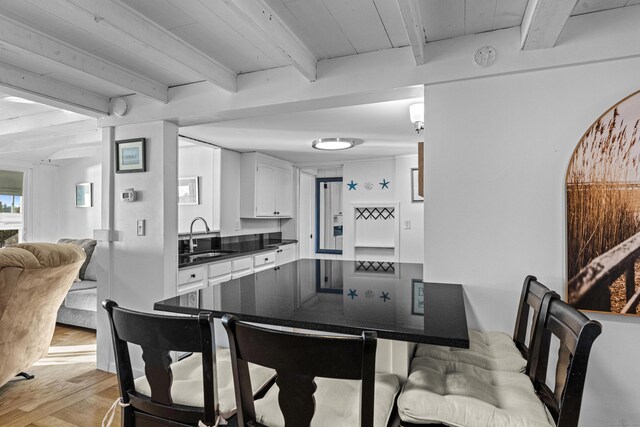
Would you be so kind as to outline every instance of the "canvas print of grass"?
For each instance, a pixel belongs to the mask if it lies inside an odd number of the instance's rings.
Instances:
[[[605,113],[590,127],[581,139],[570,161],[566,179],[567,191],[568,283],[567,294],[569,303],[580,309],[639,315],[640,311],[637,302],[640,296],[640,140],[640,91],[623,100]]]

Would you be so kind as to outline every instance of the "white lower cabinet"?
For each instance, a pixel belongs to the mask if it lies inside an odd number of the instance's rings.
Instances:
[[[296,260],[297,244],[286,244],[288,245],[283,245],[278,248],[276,252],[276,266],[280,266],[287,263],[292,262]]]
[[[207,278],[206,266],[198,266],[184,269],[178,271],[178,294],[181,294],[193,291],[205,287],[205,282]]]
[[[234,279],[248,275],[253,273],[253,260],[252,256],[247,256],[243,257],[236,258],[232,260],[232,273],[231,277]]]
[[[276,251],[272,251],[270,252],[266,252],[257,254],[253,256],[253,266],[254,272],[263,271],[275,267],[276,263]]]
[[[208,284],[213,285],[221,283],[226,281],[231,280],[232,274],[232,260],[228,260],[226,261],[222,261],[211,264],[208,265]]]
[[[297,256],[297,244],[288,244],[280,246],[275,250],[263,252],[256,254],[239,257],[197,266],[184,268],[178,271],[178,295],[194,291],[209,286],[215,285],[255,273],[272,269],[296,260]],[[269,281],[270,277],[263,279]]]

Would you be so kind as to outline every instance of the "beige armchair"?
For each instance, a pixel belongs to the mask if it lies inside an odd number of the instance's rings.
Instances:
[[[37,243],[24,243],[8,248],[0,249],[0,388],[16,375],[30,368],[33,363],[47,354],[54,331],[57,312],[85,259],[84,251],[80,247],[69,244]]]

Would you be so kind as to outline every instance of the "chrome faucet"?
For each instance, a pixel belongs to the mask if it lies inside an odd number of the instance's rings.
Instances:
[[[193,234],[193,227],[194,223],[198,220],[202,220],[204,222],[206,230],[207,233],[211,233],[208,225],[206,221],[203,217],[197,217],[192,220],[192,221],[190,225],[189,242],[189,252],[192,253],[197,246],[197,245],[198,244],[194,243]]]

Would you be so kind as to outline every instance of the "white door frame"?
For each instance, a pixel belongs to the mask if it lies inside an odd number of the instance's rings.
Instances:
[[[299,250],[300,258],[315,258],[315,242],[317,237],[315,233],[315,175],[305,171],[300,171],[299,186],[299,220],[298,224]],[[303,186],[303,179],[309,179],[310,184],[309,194],[305,194],[305,186]],[[305,213],[303,209],[303,199],[308,200],[309,212]],[[310,235],[314,236],[311,238],[307,237]],[[303,222],[307,227],[306,231]]]

